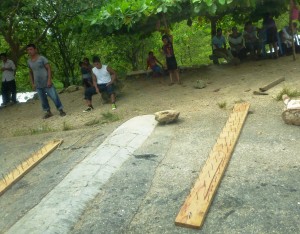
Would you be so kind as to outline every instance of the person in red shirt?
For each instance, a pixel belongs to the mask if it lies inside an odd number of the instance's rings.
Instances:
[[[154,76],[159,75],[163,75],[164,73],[163,68],[162,70],[163,64],[153,55],[155,54],[151,51],[148,53],[147,64],[146,70],[148,70],[149,67],[153,72],[153,73]],[[161,66],[157,65],[160,64]]]

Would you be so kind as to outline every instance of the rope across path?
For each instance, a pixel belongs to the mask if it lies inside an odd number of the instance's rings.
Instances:
[[[137,149],[139,148],[150,135],[154,129],[157,123],[152,115],[145,115],[132,118],[119,127],[94,151],[89,155],[70,172],[50,193],[41,200],[41,202],[32,209],[9,229],[7,233],[16,234],[29,233],[33,234],[46,233],[67,233],[72,228],[79,218],[88,203],[99,193],[101,188],[108,180],[122,165],[133,153]]]

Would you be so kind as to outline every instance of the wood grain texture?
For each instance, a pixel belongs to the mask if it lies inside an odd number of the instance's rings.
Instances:
[[[213,198],[221,181],[223,175],[226,169],[239,136],[247,115],[250,105],[249,103],[241,103],[235,105],[224,127],[211,151],[207,160],[200,173],[198,178],[195,183],[195,184],[180,210],[176,218],[175,225],[193,228],[199,228],[203,225],[205,217],[213,200]]]
[[[2,180],[0,180],[0,196],[15,183],[19,180],[35,166],[42,160],[57,148],[63,141],[64,140],[54,140],[50,142],[49,142],[38,151],[32,154],[28,159],[24,161],[19,165],[15,167],[15,169],[10,172],[6,175],[2,175]]]

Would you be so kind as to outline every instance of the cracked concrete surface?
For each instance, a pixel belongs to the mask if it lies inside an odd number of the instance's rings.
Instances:
[[[121,166],[137,148],[139,148],[151,133],[156,125],[153,114],[145,116],[138,116],[124,123],[118,128],[94,151],[79,164],[48,194],[43,198],[41,202],[32,209],[7,231],[7,233],[15,234],[16,233],[67,233],[76,222],[83,211],[87,203],[93,199],[99,192],[101,188],[107,181]]]

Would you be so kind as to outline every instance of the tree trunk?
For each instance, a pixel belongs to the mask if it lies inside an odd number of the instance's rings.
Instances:
[[[210,17],[211,25],[211,37],[212,39],[215,35],[217,30],[217,19],[213,17],[211,19]]]
[[[294,0],[290,0],[290,8],[289,21],[289,25],[292,32],[292,45],[293,59],[295,62],[296,58],[295,43],[294,38],[294,34],[295,34],[293,26],[293,10],[294,10],[298,11],[297,6],[295,4]],[[299,15],[299,12],[298,13]]]
[[[133,48],[132,51],[132,55],[131,60],[133,72],[134,71],[138,70],[138,50],[140,49],[136,48]]]

